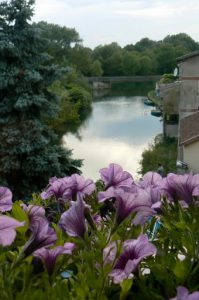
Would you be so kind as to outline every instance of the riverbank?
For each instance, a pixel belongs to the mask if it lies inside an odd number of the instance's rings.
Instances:
[[[154,90],[150,90],[152,91],[149,91],[147,95],[150,101],[151,100],[155,105],[156,106],[162,111],[163,107],[162,99],[159,98],[161,97],[156,96],[156,94]]]
[[[152,143],[148,148],[149,149],[144,150],[142,154],[142,158],[140,162],[141,167],[140,174],[144,174],[149,171],[155,171],[157,170],[158,162],[162,164],[164,168],[165,175],[172,172],[172,173],[176,173],[177,149],[177,140],[174,138],[164,138],[163,139],[161,135],[154,139],[153,145]]]

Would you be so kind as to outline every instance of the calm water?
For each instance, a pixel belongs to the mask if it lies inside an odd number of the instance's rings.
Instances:
[[[136,177],[137,172],[139,169],[139,162],[143,150],[147,148],[150,142],[152,142],[156,135],[162,132],[162,123],[159,118],[150,115],[151,107],[144,105],[143,100],[145,97],[142,95],[135,96],[136,91],[122,91],[116,88],[109,95],[99,98],[95,98],[93,105],[93,111],[90,117],[84,125],[80,129],[77,135],[68,134],[63,137],[64,145],[75,150],[73,152],[75,158],[84,158],[84,165],[82,168],[83,176],[94,180],[99,179],[99,169],[107,166],[112,162],[120,164],[123,168],[123,169],[128,171]],[[148,94],[143,91],[139,91],[139,94]]]

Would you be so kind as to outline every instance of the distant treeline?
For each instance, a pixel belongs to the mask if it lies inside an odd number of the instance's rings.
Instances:
[[[51,24],[42,21],[34,25],[41,27],[44,36],[50,40],[48,51],[54,58],[54,62],[66,66],[70,66],[74,68],[79,72],[86,76],[105,76],[152,75],[157,74],[172,73],[176,65],[176,58],[193,51],[199,50],[199,43],[193,40],[190,36],[185,33],[181,33],[167,36],[161,41],[154,41],[146,37],[137,42],[135,45],[130,44],[122,48],[116,42],[106,45],[100,45],[93,49],[93,50],[87,47],[84,47],[77,31],[66,27],[60,27],[59,25]]]

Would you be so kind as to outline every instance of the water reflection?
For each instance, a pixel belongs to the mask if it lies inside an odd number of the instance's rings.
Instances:
[[[138,171],[142,152],[154,138],[158,134],[162,131],[162,125],[159,119],[150,115],[151,108],[144,105],[142,96],[106,96],[100,101],[93,102],[93,111],[91,117],[85,125],[80,128],[79,132],[80,138],[71,134],[68,134],[63,137],[64,144],[73,149],[74,157],[80,158],[84,158],[84,165],[82,168],[83,176],[91,178],[95,180],[99,178],[99,169],[107,166],[112,162],[118,163],[126,170],[130,172],[135,176]]]

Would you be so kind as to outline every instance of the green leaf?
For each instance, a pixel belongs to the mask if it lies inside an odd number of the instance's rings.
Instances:
[[[186,265],[184,261],[177,261],[174,268],[174,273],[176,276],[177,277],[182,280],[186,277]]]
[[[125,279],[127,280],[122,280],[124,281],[120,284],[121,288],[120,296],[120,300],[122,300],[126,299],[127,296],[131,288],[133,281],[132,279]]]
[[[29,224],[29,220],[27,215],[23,209],[20,205],[20,204],[24,202],[19,201],[16,201],[13,205],[12,210],[12,214],[11,212],[12,217],[19,221],[25,221],[25,225],[22,227],[17,228],[17,231],[22,232],[26,232],[27,228],[28,230]]]

